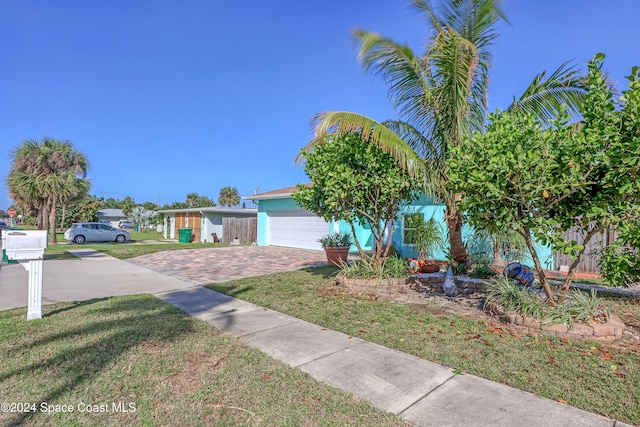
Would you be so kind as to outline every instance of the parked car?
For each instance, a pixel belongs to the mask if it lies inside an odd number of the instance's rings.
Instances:
[[[129,221],[127,220],[123,220],[119,222],[118,227],[123,229],[128,228],[133,228],[133,224]]]
[[[114,241],[118,243],[123,243],[130,240],[130,235],[128,231],[112,227],[111,225],[104,224],[97,222],[86,222],[84,223],[74,223],[71,228],[64,233],[64,238],[78,244],[81,244],[85,242],[107,242]]]

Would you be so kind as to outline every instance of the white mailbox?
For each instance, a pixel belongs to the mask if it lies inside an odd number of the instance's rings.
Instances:
[[[47,247],[47,230],[8,230],[4,229],[2,233],[3,248],[8,259],[17,261],[29,272],[28,293],[28,305],[27,320],[38,319],[42,318],[42,294],[43,274],[44,252]]]
[[[47,230],[3,230],[3,247],[9,260],[40,260],[44,259],[44,252],[47,247]]]

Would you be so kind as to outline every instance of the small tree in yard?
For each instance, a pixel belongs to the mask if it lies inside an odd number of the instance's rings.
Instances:
[[[369,226],[375,243],[374,260],[380,260],[388,255],[392,240],[390,235],[384,245],[383,238],[386,222],[395,220],[400,204],[404,201],[412,201],[416,195],[417,183],[398,164],[392,157],[377,146],[367,143],[358,132],[345,135],[335,135],[308,151],[301,153],[306,160],[305,171],[313,183],[311,187],[299,186],[299,191],[292,196],[298,204],[328,221],[333,219],[346,221],[350,225],[355,244],[364,260],[365,255],[355,232],[354,223]]]
[[[137,229],[137,230],[141,230],[147,221],[146,210],[143,206],[135,206],[131,211],[127,216],[127,217]]]
[[[453,149],[451,156],[451,189],[462,194],[461,205],[473,225],[493,231],[506,226],[512,228],[525,239],[541,283],[551,304],[554,298],[534,245],[534,238],[555,250],[570,254],[573,261],[562,289],[561,303],[569,288],[576,268],[590,239],[608,227],[636,219],[640,211],[640,74],[637,67],[633,67],[628,90],[623,93],[621,108],[616,111],[611,92],[600,70],[604,55],[598,54],[589,64],[589,93],[582,108],[583,120],[579,126],[570,126],[566,115],[550,125],[530,115],[522,113],[500,113],[492,115],[485,135],[478,134]],[[564,235],[571,228],[577,229],[583,237],[581,242],[565,240]]]

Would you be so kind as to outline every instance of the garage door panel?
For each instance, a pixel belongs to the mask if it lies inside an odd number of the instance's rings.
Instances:
[[[329,223],[328,223],[311,212],[307,211],[275,211],[268,212],[269,220],[269,244],[271,245],[292,247],[310,249],[321,249],[321,246],[317,240],[329,232]]]

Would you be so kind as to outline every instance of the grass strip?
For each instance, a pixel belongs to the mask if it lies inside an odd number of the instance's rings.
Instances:
[[[212,284],[208,288],[332,329],[451,367],[455,372],[472,374],[534,393],[539,396],[565,403],[625,422],[640,425],[640,404],[636,393],[640,388],[640,350],[636,342],[629,340],[610,345],[590,341],[582,342],[518,331],[483,316],[466,317],[445,312],[434,303],[404,305],[385,301],[372,294],[352,295],[328,283],[336,270],[330,266],[282,273]],[[620,298],[604,298],[604,304],[627,324],[635,325],[640,331],[640,305],[638,299]]]
[[[0,425],[57,426],[80,425],[172,425],[269,426],[374,425],[395,426],[407,425],[395,416],[381,411],[353,396],[315,380],[308,375],[251,348],[152,296],[132,296],[91,300],[79,303],[62,303],[43,307],[43,320],[25,321],[24,309],[0,311],[0,394],[2,402],[21,404],[22,412],[0,412]],[[71,407],[74,412],[60,412],[65,407]],[[26,413],[24,403],[33,404]]]

